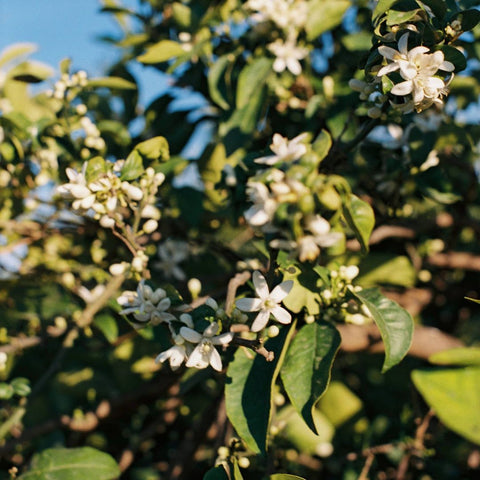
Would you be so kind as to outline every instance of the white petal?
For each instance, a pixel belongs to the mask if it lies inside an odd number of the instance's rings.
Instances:
[[[401,96],[409,94],[412,92],[413,84],[413,82],[409,80],[398,84],[394,86],[391,90],[392,94]]]
[[[84,198],[90,195],[91,195],[91,191],[85,186],[77,184],[71,184],[69,190],[70,188],[71,195],[76,198]]]
[[[406,54],[408,50],[408,37],[409,33],[407,32],[400,38],[398,42],[399,52]]]
[[[268,156],[260,157],[254,160],[255,163],[260,164],[269,165],[273,165],[279,161],[279,157],[275,155],[270,155],[272,156]]]
[[[277,321],[283,324],[289,324],[291,321],[291,316],[289,312],[283,308],[279,306],[273,308],[271,312]]]
[[[395,56],[396,56],[400,53],[398,51],[393,49],[393,48],[386,46],[381,46],[378,48],[378,52],[385,58],[391,60],[393,60]]]
[[[251,312],[260,310],[260,309],[262,305],[262,300],[258,298],[243,298],[236,301],[236,305],[239,310],[246,312]]]
[[[284,71],[286,67],[286,63],[284,59],[282,58],[276,58],[276,59],[273,65],[273,70],[278,73],[282,72]]]
[[[212,338],[211,340],[213,344],[218,345],[226,345],[230,343],[233,339],[234,335],[233,332],[228,332]]]
[[[450,62],[448,61],[444,61],[439,65],[439,69],[444,71],[451,72],[455,70],[455,66]]]
[[[280,303],[290,292],[293,286],[294,281],[293,283],[292,279],[287,281],[285,281],[278,285],[274,288],[270,295],[270,299],[275,301],[276,303]]]
[[[222,363],[220,355],[217,350],[213,348],[210,353],[210,359],[209,357],[210,365],[217,371],[221,371],[222,369]]]
[[[422,55],[430,51],[429,48],[422,46],[418,46],[409,51],[408,54],[409,59],[411,59],[419,55]]]
[[[269,293],[269,291],[267,283],[264,277],[259,271],[255,271],[253,274],[253,281],[255,288],[256,294],[262,299],[264,299],[268,297]]]
[[[296,75],[300,75],[302,71],[302,68],[300,63],[297,59],[293,58],[287,58],[286,63],[288,69],[292,74]]]
[[[211,337],[215,335],[219,329],[219,325],[217,322],[213,322],[204,330],[203,335],[205,337]]]
[[[399,65],[396,63],[391,63],[383,67],[377,72],[377,76],[380,77],[395,71],[399,69]]]
[[[159,310],[163,311],[167,310],[170,306],[171,304],[171,300],[167,297],[168,298],[164,298],[157,304],[156,309]]]
[[[202,354],[201,345],[198,345],[193,351],[190,355],[186,364],[187,367],[191,367],[200,368],[198,369],[206,368],[209,364],[210,363],[209,358],[207,358]],[[181,327],[184,328],[186,327]]]
[[[270,312],[266,310],[261,310],[254,321],[251,328],[251,331],[256,332],[257,332],[263,329],[267,324],[270,316]]]
[[[201,334],[194,330],[187,327],[181,327],[180,330],[180,335],[185,339],[190,342],[195,343],[199,343],[202,339],[203,338]]]

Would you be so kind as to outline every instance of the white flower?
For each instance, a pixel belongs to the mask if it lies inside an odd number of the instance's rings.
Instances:
[[[273,165],[277,163],[284,162],[294,161],[299,159],[306,153],[307,149],[306,145],[301,142],[307,137],[307,133],[303,133],[290,140],[277,133],[273,135],[273,141],[269,148],[276,154],[269,156],[261,157],[255,160],[255,163],[269,165]]]
[[[179,264],[188,258],[189,252],[189,248],[188,243],[171,239],[167,239],[164,243],[159,246],[158,251],[158,256],[160,257],[160,261],[156,263],[156,267],[160,269],[167,278],[173,278],[180,281],[184,281],[186,278],[184,271],[179,266]]]
[[[185,344],[178,344],[180,345],[175,345],[163,352],[158,355],[155,360],[156,363],[165,362],[163,361],[169,360],[170,366],[173,371],[177,370],[181,365],[188,357]]]
[[[121,296],[117,298],[117,302],[124,308],[119,313],[124,315],[133,314],[134,318],[143,325],[151,321],[154,325],[163,322],[169,322],[176,318],[165,310],[170,307],[171,303],[170,299],[166,296],[166,291],[158,287],[155,291],[142,280],[139,284],[136,291],[124,291]]]
[[[247,195],[250,201],[254,203],[244,214],[245,218],[250,225],[254,227],[259,227],[264,226],[272,221],[274,215],[277,208],[277,203],[271,194],[267,186],[260,182],[249,182],[247,185]]]
[[[259,312],[252,325],[251,330],[256,333],[261,330],[266,326],[271,314],[279,322],[283,324],[287,324],[291,322],[291,316],[289,312],[279,305],[290,292],[293,286],[293,281],[289,280],[278,284],[270,293],[266,280],[258,270],[253,273],[253,281],[256,293],[259,298],[243,298],[236,301],[236,305],[239,310],[250,312]]]
[[[90,189],[87,185],[85,174],[87,164],[84,163],[81,173],[71,168],[67,168],[66,171],[67,176],[70,182],[57,187],[57,192],[63,196],[70,199],[74,199],[72,206],[74,210],[87,210],[92,207],[95,202],[96,198],[95,194]]]
[[[455,67],[451,62],[445,60],[442,50],[430,53],[427,47],[419,46],[408,51],[408,33],[405,33],[398,42],[399,51],[387,46],[380,46],[378,50],[383,57],[391,62],[379,70],[377,74],[378,78],[397,70],[405,81],[394,85],[390,92],[394,95],[403,96],[411,94],[415,108],[420,111],[435,103],[441,103],[441,99],[448,91],[447,87],[453,76],[451,76],[447,83],[441,78],[434,75],[440,70],[452,73]]]
[[[220,355],[213,345],[226,345],[232,341],[234,334],[230,332],[215,336],[219,329],[219,324],[213,321],[205,330],[202,334],[188,327],[181,327],[180,334],[186,341],[197,345],[189,356],[186,366],[202,369],[211,365],[216,371],[222,371],[222,363]]]
[[[293,38],[289,38],[285,43],[282,39],[278,39],[274,42],[268,45],[268,49],[277,57],[274,62],[273,69],[278,73],[282,72],[287,68],[293,75],[300,75],[302,71],[302,67],[299,60],[305,59],[309,51],[307,48],[298,46]]]

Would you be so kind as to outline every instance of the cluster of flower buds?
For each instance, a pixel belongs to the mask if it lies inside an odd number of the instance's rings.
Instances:
[[[69,88],[79,87],[83,87],[87,85],[88,81],[88,77],[86,71],[81,70],[71,76],[66,73],[62,74],[61,79],[56,82],[53,90],[49,92],[52,97],[60,100],[65,98],[66,93]]]
[[[268,170],[263,170],[249,180],[247,184],[247,195],[253,205],[243,214],[250,226],[275,237],[270,243],[271,247],[291,251],[302,261],[313,261],[319,256],[321,247],[331,247],[343,239],[343,233],[331,231],[330,223],[316,212],[321,205],[324,188],[320,177],[311,175],[313,165],[310,163],[302,164],[301,160],[309,149],[304,145],[305,134],[299,135],[290,141],[275,133],[270,149],[276,154],[255,159],[256,163],[271,166]]]
[[[100,151],[105,148],[105,141],[101,136],[100,132],[98,128],[92,121],[88,116],[82,116],[80,120],[80,124],[85,133],[84,145],[89,149]],[[90,152],[86,149],[81,152],[82,156],[87,158],[90,156]],[[82,109],[79,110],[82,111]]]
[[[81,214],[87,214],[91,212],[104,228],[111,228],[118,224],[124,224],[123,212],[126,207],[134,211],[140,210],[140,218],[147,219],[143,228],[150,233],[157,229],[157,220],[161,214],[153,204],[158,187],[164,180],[164,173],[157,173],[150,167],[146,169],[136,181],[123,180],[122,175],[125,163],[122,159],[114,163],[106,161],[98,156],[88,162],[85,162],[80,172],[68,167],[66,171],[69,182],[58,187],[57,192],[64,197],[73,201],[72,206],[75,211]],[[93,173],[89,174],[90,169]]]

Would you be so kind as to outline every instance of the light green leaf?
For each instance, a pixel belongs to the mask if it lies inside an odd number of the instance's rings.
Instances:
[[[325,393],[320,399],[317,406],[320,410],[331,423],[336,428],[340,426],[346,422],[361,410],[362,406],[362,401],[344,384],[338,381],[332,381]]]
[[[48,449],[34,456],[30,469],[18,478],[21,480],[82,480],[87,478],[91,478],[97,480],[111,480],[120,476],[120,470],[116,462],[110,455],[90,447],[83,447],[79,448],[56,448]]]
[[[480,444],[480,367],[474,366],[461,369],[449,369],[429,371],[418,370],[412,371],[412,379],[415,385],[427,403],[434,409],[437,416],[447,427],[476,444]]]
[[[227,101],[224,97],[220,89],[219,85],[220,81],[224,78],[224,74],[226,69],[231,62],[231,58],[230,55],[225,55],[218,58],[213,64],[209,70],[208,75],[208,80],[209,92],[212,100],[219,106],[224,110],[228,110],[230,106]]]
[[[38,83],[43,81],[51,77],[54,72],[52,68],[42,63],[38,62],[31,61],[23,62],[12,69],[9,73],[9,77],[14,80],[23,82],[28,83]]]
[[[281,371],[281,377],[287,393],[292,403],[312,431],[318,433],[314,420],[313,411],[319,399],[327,389],[330,379],[332,365],[341,341],[340,335],[337,329],[329,324],[320,325],[315,323],[305,325],[299,330],[287,352],[286,358]]]
[[[187,30],[191,27],[192,21],[192,11],[190,7],[179,2],[175,2],[171,5],[172,9],[173,17],[178,26],[182,28]]]
[[[85,177],[88,184],[89,183],[95,181],[101,176],[108,171],[107,165],[104,159],[99,156],[97,156],[88,161],[85,173]]]
[[[164,137],[160,136],[156,136],[140,143],[136,145],[135,150],[138,151],[143,158],[151,160],[155,160],[159,159],[164,161],[169,159],[169,146],[167,141]]]
[[[145,53],[137,57],[137,60],[143,63],[148,64],[154,64],[164,62],[171,59],[179,56],[185,53],[185,52],[180,44],[174,41],[170,40],[161,40],[161,41],[147,48]]]
[[[362,253],[367,253],[369,249],[369,242],[370,236],[375,224],[375,218],[373,210],[369,204],[354,195],[350,195],[350,202],[343,203],[343,215],[348,225],[354,232],[356,237],[360,243],[362,249]]]
[[[330,134],[326,130],[322,130],[313,143],[312,146],[313,149],[318,156],[320,161],[324,159],[328,154],[332,145],[332,140]]]
[[[317,274],[306,267],[303,271],[297,266],[292,265],[283,270],[284,275],[283,280],[292,280],[294,283],[289,295],[284,299],[283,304],[290,310],[295,313],[299,313],[304,307],[310,315],[317,315],[320,311],[321,298],[319,294],[321,280]]]
[[[144,173],[143,159],[136,149],[129,154],[121,171],[120,179],[127,181],[133,180],[137,178]]]
[[[385,346],[385,360],[383,365],[382,372],[385,372],[393,366],[400,362],[409,350],[411,344],[413,333],[413,321],[409,313],[398,305],[397,303],[383,296],[377,288],[371,288],[355,292],[351,290],[350,294],[367,307],[379,329]]]
[[[28,55],[34,52],[38,49],[37,45],[32,43],[16,43],[6,47],[0,53],[0,67],[6,64],[12,60],[19,57],[23,56]]]
[[[391,9],[387,14],[387,25],[391,26],[396,25],[400,25],[408,22],[412,20],[417,16],[418,12],[421,12],[421,9],[416,9],[408,11],[398,11]]]
[[[480,348],[470,347],[460,347],[457,348],[441,351],[430,356],[428,360],[432,363],[440,365],[454,365],[459,366],[480,365]]]
[[[372,253],[364,258],[360,264],[360,275],[356,281],[364,287],[370,287],[382,285],[395,285],[409,288],[414,286],[416,281],[416,272],[410,260],[407,256],[400,255],[392,257],[389,253]]]
[[[233,360],[230,364],[227,371],[227,380],[225,391],[226,408],[228,417],[240,437],[250,449],[265,456],[267,448],[267,434],[271,416],[272,392],[291,334],[296,326],[292,325],[290,332],[285,326],[277,337],[269,339],[265,344],[265,348],[274,353],[274,360],[268,363],[263,356],[242,349],[238,349]]]
[[[11,383],[11,387],[13,388],[15,394],[21,396],[25,396],[29,395],[31,391],[30,382],[27,378],[20,377],[16,377]]]
[[[480,299],[476,299],[468,297],[465,297],[466,299],[475,303],[480,304]]]
[[[111,315],[105,314],[95,316],[93,323],[95,327],[97,327],[104,335],[108,342],[113,343],[117,340],[118,336],[118,327],[117,323]]]
[[[137,86],[133,83],[123,78],[111,76],[112,77],[101,77],[88,79],[87,86],[93,88],[104,88],[124,90],[132,90],[137,89]]]
[[[287,474],[274,474],[269,477],[270,480],[306,480],[302,477],[296,476],[297,475]]]
[[[309,2],[309,8],[307,21],[306,25],[307,39],[312,40],[324,33],[334,28],[340,24],[344,14],[347,10],[352,5],[350,0],[313,0]]]
[[[254,60],[249,64],[243,68],[239,75],[237,87],[236,105],[237,109],[241,109],[247,105],[251,99],[253,93],[263,86],[269,74],[271,73],[272,69],[273,60],[263,57],[261,57]]]

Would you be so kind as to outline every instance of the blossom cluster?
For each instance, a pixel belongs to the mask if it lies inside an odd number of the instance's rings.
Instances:
[[[280,73],[286,70],[290,71],[293,75],[299,75],[302,71],[302,67],[300,61],[307,57],[309,49],[298,44],[298,39],[299,33],[304,29],[308,15],[308,3],[304,0],[249,0],[245,5],[246,9],[254,12],[251,18],[255,23],[272,22],[276,27],[282,31],[284,38],[278,38],[273,42],[267,45],[267,48],[276,58],[273,65],[273,71]]]
[[[271,148],[275,155],[256,158],[256,163],[272,167],[261,171],[247,182],[247,196],[253,205],[243,213],[249,225],[265,234],[270,234],[274,237],[270,242],[271,247],[290,251],[302,261],[313,261],[319,256],[321,247],[330,247],[341,241],[343,237],[342,232],[332,232],[329,221],[317,212],[323,187],[320,177],[310,175],[312,165],[303,165],[299,161],[307,152],[307,146],[303,142],[307,136],[303,133],[290,141],[276,133]]]
[[[234,324],[245,324],[249,318],[244,312],[257,312],[250,329],[254,333],[259,332],[266,327],[271,317],[283,324],[291,323],[291,314],[280,305],[294,287],[291,280],[281,282],[270,291],[265,278],[258,270],[252,274],[256,297],[237,299],[235,307],[229,316],[212,297],[206,300],[201,318],[187,305],[178,305],[174,311],[172,307],[172,301],[163,288],[154,289],[141,280],[135,291],[125,291],[116,299],[122,308],[119,314],[132,315],[132,324],[138,328],[148,325],[166,324],[170,332],[173,346],[157,355],[156,361],[162,363],[168,360],[172,369],[178,369],[184,362],[187,367],[202,369],[210,366],[218,371],[222,370],[222,360],[215,346],[228,346],[234,338],[234,334],[231,330],[218,334],[222,329]],[[184,312],[190,309],[190,313]]]
[[[153,204],[155,195],[164,178],[164,173],[156,173],[152,167],[147,167],[137,182],[122,180],[122,170],[125,164],[124,160],[119,160],[114,163],[105,161],[98,156],[90,162],[85,162],[80,172],[68,167],[66,171],[69,182],[58,187],[57,192],[62,196],[73,201],[72,206],[75,211],[83,215],[92,212],[93,218],[97,219],[103,227],[110,228],[123,223],[123,210],[127,207],[133,210],[140,209],[140,217],[147,220],[143,226],[144,233],[150,233],[157,229],[157,221],[160,217],[160,212]],[[88,169],[96,159],[100,164],[101,172],[95,175],[93,180],[88,179]]]

